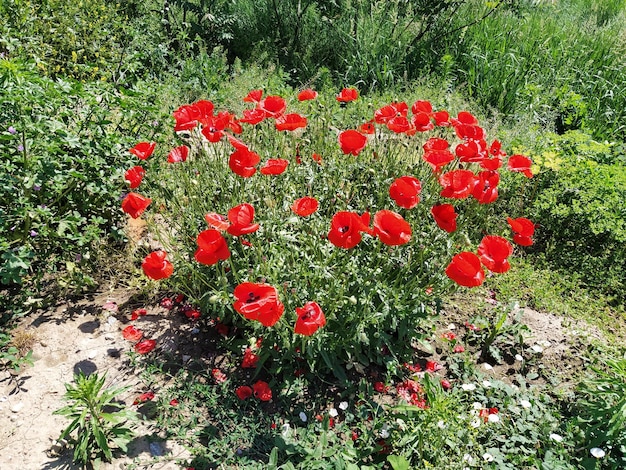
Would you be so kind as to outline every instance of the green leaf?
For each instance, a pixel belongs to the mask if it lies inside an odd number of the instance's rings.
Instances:
[[[390,455],[386,458],[394,470],[409,470],[410,466],[410,464],[405,458],[401,456]]]

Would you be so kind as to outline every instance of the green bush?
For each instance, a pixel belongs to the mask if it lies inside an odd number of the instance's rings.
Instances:
[[[6,127],[0,131],[0,151],[3,156],[0,166],[0,277],[2,284],[10,286],[36,280],[60,270],[65,272],[78,286],[90,283],[89,268],[93,266],[97,246],[112,241],[122,241],[124,237],[121,227],[123,214],[117,202],[125,187],[120,165],[130,159],[128,139],[119,133],[152,136],[157,129],[151,124],[154,117],[159,117],[158,108],[143,101],[155,91],[146,87],[139,96],[130,92],[120,93],[106,83],[84,84],[75,81],[53,80],[40,77],[33,66],[10,59],[1,59],[0,64],[0,120]]]
[[[541,169],[541,173],[536,177],[535,199],[530,202],[530,210],[536,223],[540,225],[535,249],[554,267],[562,272],[577,273],[584,284],[612,296],[618,302],[624,299],[624,270],[626,266],[626,209],[623,203],[626,197],[626,170],[621,161],[624,157],[620,146],[597,142],[584,133],[570,132],[562,136],[552,135],[547,137],[534,159]]]

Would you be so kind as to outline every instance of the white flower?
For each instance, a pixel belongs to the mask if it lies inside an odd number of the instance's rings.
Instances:
[[[600,448],[595,447],[590,450],[591,455],[596,458],[602,458],[606,455],[604,450]]]
[[[303,422],[307,422],[307,416],[304,412],[300,412],[299,415],[299,416],[302,421]]]
[[[474,459],[471,455],[466,453],[466,454],[463,455],[463,461],[469,463],[470,465],[474,463]]]
[[[515,356],[515,360],[519,362],[522,362],[524,360],[522,356],[520,354],[516,354]]]
[[[477,428],[480,427],[481,423],[481,419],[477,417],[470,422],[470,426],[473,428]]]
[[[382,428],[380,432],[380,437],[384,439],[388,438],[389,436],[389,432],[386,428]]]
[[[487,452],[482,455],[483,459],[488,462],[492,462],[494,460],[494,456],[491,454]]]
[[[486,380],[485,379],[482,383],[483,387],[488,388],[490,388],[492,385],[490,381]]]
[[[531,347],[531,348],[535,353],[539,354],[543,352],[543,347],[537,344],[536,344]]]
[[[522,399],[521,401],[520,399],[520,404],[523,408],[527,409],[531,408],[531,403],[527,400]]]
[[[444,429],[445,427],[445,422],[443,420],[439,420],[437,424],[437,425],[440,429]]]
[[[290,427],[289,423],[284,423],[281,428],[281,432],[283,436],[287,436],[289,432],[290,428]]]
[[[478,410],[482,409],[483,407],[483,405],[479,402],[474,402],[472,405],[473,409]]]
[[[456,329],[456,325],[454,323],[450,323],[448,326],[449,331],[450,330],[452,330]]]
[[[489,414],[488,418],[488,422],[493,423],[499,422],[500,420],[499,415],[497,414]]]
[[[338,416],[338,412],[335,408],[331,408],[329,411],[329,415],[333,418]]]
[[[467,384],[462,384],[461,387],[464,391],[472,391],[476,389],[476,388],[475,384],[471,383]]]
[[[339,408],[344,411],[348,408],[349,405],[347,401],[343,401],[339,403]]]
[[[553,433],[552,432],[549,436],[550,439],[555,441],[557,442],[561,442],[563,441],[563,437],[557,434]]]

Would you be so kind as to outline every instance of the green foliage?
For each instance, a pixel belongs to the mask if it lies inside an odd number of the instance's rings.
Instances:
[[[103,388],[106,380],[106,375],[99,377],[97,373],[86,376],[81,372],[74,377],[75,385],[65,384],[66,392],[64,399],[71,403],[53,413],[67,417],[72,421],[60,435],[59,439],[68,439],[74,449],[73,460],[87,466],[92,464],[96,466],[102,461],[110,461],[113,457],[113,453],[116,447],[125,452],[128,444],[133,436],[133,431],[126,424],[136,419],[136,415],[130,410],[124,409],[124,405],[115,401],[119,395],[127,391],[129,387],[115,388]]]
[[[597,447],[606,451],[607,464],[618,468],[626,465],[626,359],[611,359],[591,369],[594,374],[581,382],[579,386],[580,399],[575,403],[575,412],[577,424],[584,434],[587,449]],[[587,463],[586,468],[590,466],[591,457],[586,456]]]
[[[0,364],[3,368],[10,369],[16,372],[20,372],[23,366],[33,365],[32,350],[30,350],[24,354],[20,350],[19,348],[11,344],[11,340],[10,336],[4,333],[0,332]]]
[[[119,136],[121,130],[132,135],[152,136],[157,129],[145,120],[148,111],[152,117],[160,118],[157,107],[144,101],[155,90],[145,87],[140,94],[124,90],[120,92],[105,83],[82,84],[72,80],[54,80],[40,77],[33,66],[15,59],[0,59],[0,82],[4,92],[0,96],[0,119],[5,127],[0,130],[0,150],[4,157],[0,163],[0,278],[3,285],[27,284],[60,271],[65,273],[65,287],[84,287],[94,283],[91,272],[98,247],[105,243],[122,241],[124,236],[120,227],[122,215],[117,201],[125,187],[120,165],[129,159],[127,139]]]
[[[540,224],[537,234],[537,249],[551,265],[560,270],[578,273],[583,283],[619,300],[624,298],[624,269],[626,265],[626,210],[622,203],[626,195],[626,170],[621,162],[624,157],[622,149],[615,145],[597,142],[584,133],[570,132],[561,136],[549,135],[533,156],[541,171],[536,178],[535,197],[530,206],[533,219]]]

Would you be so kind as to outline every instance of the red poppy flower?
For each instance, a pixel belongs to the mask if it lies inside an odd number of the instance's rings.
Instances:
[[[198,320],[201,316],[201,312],[198,310],[194,308],[188,307],[183,310],[184,315],[189,319],[193,321],[194,321]]]
[[[233,136],[229,134],[227,134],[227,138],[229,142],[235,149],[235,150],[244,149],[248,149],[248,147],[245,143]]]
[[[244,355],[241,366],[243,368],[254,368],[256,367],[259,360],[259,356],[256,354],[252,352],[251,348],[246,348],[244,352]]]
[[[341,132],[338,139],[343,153],[346,154],[351,154],[357,156],[363,149],[367,143],[367,139],[364,135],[359,132],[355,130],[347,130],[342,132]]]
[[[361,232],[372,233],[369,227],[369,213],[365,213],[361,216],[353,212],[342,211],[335,214],[331,221],[331,228],[328,234],[328,240],[336,246],[341,248],[350,249],[357,245],[362,239]]]
[[[372,121],[368,121],[368,122],[361,124],[358,128],[358,132],[362,133],[363,134],[371,135],[375,133],[375,127],[373,122]]]
[[[130,192],[132,193],[128,193],[122,202],[121,206],[123,211],[128,214],[135,219],[141,216],[146,209],[152,201],[150,198],[147,198],[139,194]]]
[[[170,151],[168,155],[167,162],[172,163],[185,162],[188,156],[190,148],[184,145],[175,148]]]
[[[408,112],[408,105],[404,102],[396,102],[385,106],[375,111],[374,118],[375,122],[381,124],[385,124],[394,118],[400,116],[406,117]]]
[[[395,246],[405,244],[409,242],[412,234],[411,227],[401,215],[389,210],[381,210],[376,213],[374,217],[374,233],[385,245]]]
[[[295,324],[294,332],[297,334],[301,334],[306,336],[310,336],[326,324],[325,316],[320,307],[316,302],[312,301],[307,303],[302,308],[296,308],[296,312],[298,318]]]
[[[462,111],[458,113],[457,118],[452,122],[456,125],[460,124],[471,125],[477,125],[478,123],[478,119],[469,112],[465,111]]]
[[[131,314],[131,321],[137,320],[139,316],[143,316],[147,315],[147,310],[144,308],[140,308],[133,310],[133,312]]]
[[[208,117],[202,121],[202,125],[203,125],[201,133],[209,142],[216,143],[220,141],[224,134],[224,130],[230,125],[231,115],[226,110],[225,112],[221,112],[216,116],[212,116]]]
[[[476,176],[472,171],[466,170],[454,170],[442,175],[439,180],[440,184],[445,188],[441,192],[442,197],[458,199],[463,199],[468,197],[472,192],[476,184]]]
[[[481,204],[488,204],[494,202],[498,196],[498,191],[497,187],[499,182],[499,174],[495,171],[481,171],[476,178],[476,184],[472,192],[472,196]]]
[[[298,93],[297,97],[299,101],[305,101],[312,100],[317,98],[318,94],[317,92],[309,88],[309,89],[302,90],[300,93]]]
[[[245,400],[249,398],[253,395],[253,391],[251,387],[247,386],[241,386],[237,388],[235,392],[239,399],[241,400]]]
[[[223,231],[227,229],[230,225],[226,217],[220,214],[214,213],[207,213],[204,217],[206,222],[209,226],[218,230]]]
[[[284,310],[284,306],[279,300],[276,288],[267,284],[246,282],[239,285],[234,289],[234,295],[236,299],[234,306],[235,310],[249,320],[254,320],[258,321],[267,327],[271,327],[279,320],[282,315]]]
[[[414,129],[414,127],[407,117],[401,115],[393,118],[386,123],[388,129],[395,133],[405,133],[410,134]]]
[[[186,131],[193,129],[197,126],[197,120],[199,116],[198,110],[191,105],[183,105],[173,112],[173,116],[175,120],[175,126],[174,128],[175,132]]]
[[[260,170],[261,173],[265,175],[279,175],[283,173],[286,169],[289,163],[287,159],[269,159],[265,164]]]
[[[256,165],[258,165],[260,161],[260,156],[256,153],[246,148],[240,148],[230,155],[229,164],[230,169],[236,174],[244,178],[251,177],[256,171]]]
[[[134,348],[136,353],[141,354],[146,354],[150,352],[155,349],[156,345],[156,340],[152,340],[148,339],[147,340],[143,340],[135,344]]]
[[[530,158],[520,155],[515,154],[509,157],[507,168],[513,172],[520,172],[528,178],[532,178],[533,174],[531,170],[532,162]]]
[[[322,156],[316,153],[313,153],[311,157],[312,159],[312,160],[321,165],[323,160],[322,161]]]
[[[353,88],[343,88],[340,93],[336,96],[336,100],[342,103],[353,101],[357,99],[358,99],[359,94],[357,89]]]
[[[243,203],[229,210],[228,214],[228,218],[231,224],[227,229],[228,233],[235,236],[239,236],[255,232],[259,229],[259,224],[252,224],[255,213],[253,206],[247,203]]]
[[[507,218],[507,221],[511,227],[514,233],[513,241],[517,244],[521,246],[530,246],[534,243],[531,237],[534,236],[535,224],[526,218],[521,217],[515,219]]]
[[[170,277],[173,272],[173,265],[166,259],[167,253],[162,250],[158,250],[151,253],[145,257],[142,263],[142,268],[146,276],[154,280],[164,279]]]
[[[194,257],[200,263],[208,265],[214,265],[220,260],[226,260],[231,256],[225,239],[218,230],[210,229],[201,232],[197,238],[198,249],[196,251]]]
[[[444,139],[436,137],[431,137],[424,143],[423,148],[426,152],[438,150],[447,150],[450,145],[448,141]]]
[[[255,397],[262,401],[270,401],[272,398],[272,392],[269,386],[269,384],[263,381],[259,380],[253,386],[253,392]]]
[[[433,113],[433,119],[435,120],[435,124],[438,126],[443,127],[448,126],[451,124],[450,117],[448,112],[444,110]]]
[[[510,265],[507,259],[513,252],[513,248],[509,242],[504,238],[499,236],[489,235],[484,237],[478,247],[477,252],[481,262],[490,271],[496,273],[505,273],[510,269]]]
[[[264,99],[258,103],[258,108],[263,110],[266,118],[276,118],[280,116],[285,112],[286,108],[286,101],[282,97],[278,96],[269,96]]]
[[[275,122],[275,126],[276,130],[281,131],[293,131],[300,128],[305,128],[307,124],[307,118],[299,114],[295,113],[288,114],[284,114],[276,118]]]
[[[140,340],[143,335],[143,332],[132,325],[128,326],[122,330],[122,334],[124,338],[125,339],[131,341],[136,341]]]
[[[416,131],[422,132],[426,132],[433,129],[434,125],[431,120],[429,114],[422,112],[413,115],[412,121],[411,121]]]
[[[214,379],[218,384],[223,383],[227,380],[227,376],[219,369],[218,368],[214,368],[210,371]]]
[[[153,400],[155,396],[154,392],[145,392],[140,395],[133,401],[133,405],[137,405],[148,401],[152,401]]]
[[[463,139],[467,139],[480,140],[485,138],[485,131],[481,127],[477,125],[473,125],[458,123],[452,122],[456,133],[459,138]]]
[[[411,108],[412,113],[415,114],[422,113],[431,114],[433,111],[432,105],[429,101],[423,100],[418,100],[416,101],[415,101]]]
[[[172,399],[172,401],[171,399],[169,403],[170,405],[171,406],[177,406],[179,405],[179,401],[176,399]]]
[[[296,214],[302,217],[305,217],[310,215],[317,211],[319,204],[315,198],[306,196],[298,199],[292,204],[291,210]]]
[[[476,287],[481,285],[484,280],[485,275],[481,265],[480,259],[474,253],[468,252],[463,252],[454,256],[445,271],[446,275],[452,280],[461,286],[470,287]]]
[[[128,151],[142,160],[145,160],[151,156],[156,146],[156,142],[141,142],[137,144],[132,148]]]
[[[264,120],[266,116],[264,111],[258,107],[253,109],[248,109],[243,111],[243,116],[240,121],[251,125],[255,125]]]
[[[258,90],[253,90],[249,92],[247,96],[243,98],[244,103],[245,102],[249,102],[256,103],[260,102],[263,94],[263,90],[261,89],[256,89]]]
[[[428,164],[430,164],[433,170],[438,173],[441,169],[443,167],[453,161],[454,161],[455,157],[453,153],[448,150],[433,150],[425,152],[423,158]]]
[[[389,192],[391,198],[395,201],[397,205],[403,208],[408,209],[414,208],[420,201],[419,195],[421,190],[421,184],[419,180],[412,176],[405,176],[398,178],[390,185]]]
[[[145,171],[143,167],[139,166],[136,166],[129,169],[125,172],[125,180],[129,182],[130,188],[134,189],[140,185],[142,180],[145,175]]]
[[[485,153],[482,152],[478,142],[474,140],[468,140],[464,142],[457,145],[455,149],[455,154],[459,157],[460,161],[465,162],[479,162],[485,157]]]

